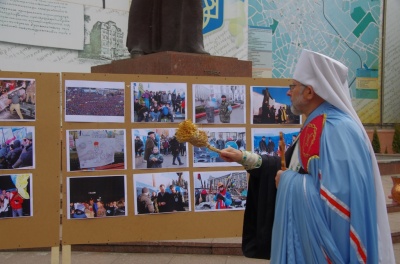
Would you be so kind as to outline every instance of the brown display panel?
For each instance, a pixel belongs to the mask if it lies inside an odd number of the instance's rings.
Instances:
[[[43,73],[11,72],[0,72],[0,78],[23,78],[36,80],[36,121],[1,121],[0,126],[35,126],[34,141],[35,147],[34,151],[35,159],[35,169],[26,169],[2,170],[0,174],[13,174],[32,173],[32,191],[30,195],[33,200],[30,217],[8,218],[0,219],[2,237],[4,238],[3,243],[0,243],[0,249],[32,248],[43,247],[52,247],[59,246],[60,240],[59,234],[60,230],[60,168],[61,164],[60,145],[60,74]]]
[[[111,128],[126,129],[127,165],[127,170],[103,171],[67,172],[66,143],[63,139],[62,151],[63,201],[67,201],[67,193],[66,184],[67,177],[114,175],[126,175],[127,204],[127,216],[89,219],[67,219],[67,206],[63,206],[62,210],[63,214],[62,221],[63,232],[62,241],[63,245],[79,244],[125,242],[161,240],[230,237],[238,237],[242,235],[243,211],[201,212],[194,212],[194,198],[191,199],[191,212],[167,214],[147,215],[135,215],[133,185],[133,174],[146,173],[174,172],[178,170],[171,168],[165,168],[161,170],[146,170],[132,169],[132,146],[131,129],[160,128],[177,128],[177,123],[131,123],[131,109],[130,86],[131,82],[154,82],[177,83],[187,83],[187,119],[193,117],[192,84],[221,84],[246,85],[246,106],[250,106],[250,86],[289,86],[290,80],[286,79],[262,79],[226,77],[204,77],[145,75],[101,74],[92,74],[66,73],[62,75],[63,97],[63,111],[65,107],[65,80],[125,82],[125,123],[91,123],[65,122],[64,110],[62,118],[62,124],[63,130],[90,129],[107,129]],[[193,162],[190,158],[188,168],[183,168],[182,171],[189,171],[190,176],[196,171],[205,171],[244,170],[240,167],[193,168]],[[246,124],[242,125],[246,130],[246,142],[251,142],[251,128],[274,127],[279,127],[279,125],[251,125],[249,107],[246,109]],[[198,126],[202,129],[217,126],[209,124]],[[238,127],[238,124],[224,124],[223,127]],[[189,145],[188,156],[191,157],[194,149]],[[194,182],[190,181],[190,191],[192,192]],[[299,127],[299,125],[285,125],[285,127]],[[67,133],[63,132],[62,137],[66,137]]]

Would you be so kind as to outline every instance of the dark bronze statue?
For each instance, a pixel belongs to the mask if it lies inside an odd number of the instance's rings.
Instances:
[[[132,0],[129,15],[127,42],[126,44],[132,58],[147,54],[165,51],[172,51],[192,53],[208,54],[204,49],[202,29],[203,23],[203,9],[201,0]]]

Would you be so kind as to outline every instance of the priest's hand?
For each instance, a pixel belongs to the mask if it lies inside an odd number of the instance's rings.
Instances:
[[[220,153],[220,157],[225,161],[230,162],[239,162],[242,160],[243,154],[240,150],[235,149],[231,147],[227,147],[229,148],[222,149]]]

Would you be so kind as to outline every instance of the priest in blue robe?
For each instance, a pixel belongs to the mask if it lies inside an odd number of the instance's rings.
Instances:
[[[278,161],[272,157],[262,157],[257,154],[246,151],[242,152],[231,148],[222,150],[220,157],[227,161],[240,162],[250,174],[250,180],[255,179],[256,181],[275,173],[274,179],[277,187],[276,197],[273,191],[263,197],[271,200],[276,199],[275,204],[263,202],[256,194],[251,202],[267,206],[271,214],[271,206],[275,206],[273,223],[267,222],[264,226],[256,220],[259,216],[259,212],[255,212],[255,207],[247,201],[243,230],[244,253],[252,257],[257,257],[262,248],[257,245],[258,240],[271,248],[264,248],[273,263],[395,263],[392,243],[381,179],[376,159],[370,141],[364,128],[352,105],[347,81],[348,69],[343,64],[324,55],[303,49],[293,76],[293,82],[287,94],[291,99],[292,104],[291,109],[293,113],[306,116],[306,120],[300,133],[286,157],[286,170],[276,169]],[[271,237],[252,239],[248,229],[249,220],[260,224],[252,230],[271,229]],[[271,189],[271,178],[266,185],[249,185],[254,193],[259,194],[261,189],[267,186]],[[262,217],[268,219],[269,215],[264,209]]]

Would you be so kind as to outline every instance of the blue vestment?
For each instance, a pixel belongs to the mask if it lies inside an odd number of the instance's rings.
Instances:
[[[272,238],[271,263],[365,263],[378,263],[378,244],[376,198],[373,171],[369,149],[365,141],[363,131],[350,116],[330,104],[325,102],[312,112],[303,126],[306,126],[319,116],[323,115],[324,119],[320,136],[318,155],[311,156],[307,160],[307,164],[299,158],[301,166],[306,170],[308,174],[301,174],[295,171],[287,170],[281,175],[277,193]],[[302,157],[305,148],[300,139],[298,143],[298,156]]]

